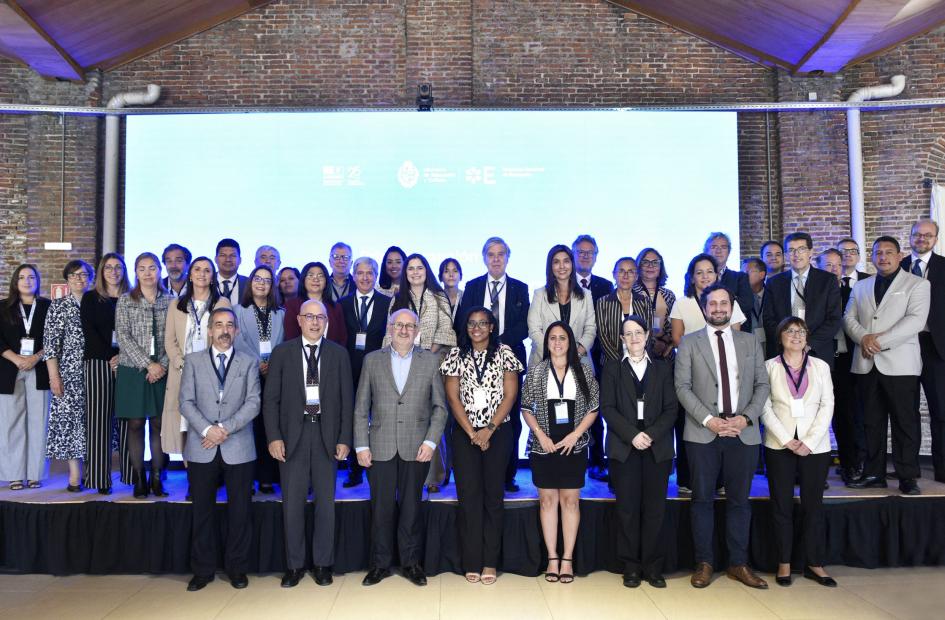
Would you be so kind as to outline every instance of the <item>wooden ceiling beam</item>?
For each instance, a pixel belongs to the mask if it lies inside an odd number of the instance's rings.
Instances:
[[[19,4],[16,0],[0,0],[0,36],[3,40],[2,47],[7,51],[7,55],[15,55],[17,59],[27,64],[41,75],[48,77],[59,78],[83,82],[84,70]]]

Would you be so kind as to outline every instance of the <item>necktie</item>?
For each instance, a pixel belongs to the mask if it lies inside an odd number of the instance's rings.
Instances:
[[[723,331],[717,329],[716,333],[719,353],[719,360],[722,383],[723,414],[729,414],[733,413],[732,409],[730,385],[727,362],[727,356],[725,346],[723,339]]]
[[[851,278],[850,276],[843,276],[842,279],[842,287],[845,288],[850,288],[850,284]]]
[[[589,289],[589,283],[587,278],[582,278],[581,281],[581,286],[586,289]]]
[[[223,353],[219,353],[217,356],[219,360],[218,373],[219,389],[222,393],[224,387],[226,372],[226,355]]]
[[[923,277],[921,266],[921,262],[922,263],[921,259],[916,259],[913,264],[911,271],[913,274],[919,277]]]
[[[498,322],[499,319],[499,314],[500,310],[499,305],[499,298],[498,281],[492,281],[492,290],[490,294],[491,304],[491,311]]]
[[[318,369],[318,362],[316,355],[317,345],[305,345],[309,350],[306,377],[306,386],[316,386],[319,384]],[[305,414],[314,416],[320,414],[320,404],[309,404],[307,401],[304,407]]]
[[[361,295],[361,304],[359,312],[359,325],[361,332],[366,332],[367,328],[367,316],[368,308],[367,303],[368,295]]]
[[[223,285],[223,296],[229,299],[230,295],[231,295],[232,289],[230,280],[224,280]]]
[[[794,277],[793,287],[794,285],[794,297],[792,303],[792,316],[802,317],[805,307],[805,301],[803,296],[804,292],[803,282],[800,275]]]

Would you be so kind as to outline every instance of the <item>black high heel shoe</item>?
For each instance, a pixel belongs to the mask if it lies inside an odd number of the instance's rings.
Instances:
[[[150,480],[151,493],[156,497],[166,497],[169,495],[164,488],[161,477],[161,472],[152,470]]]
[[[134,498],[142,499],[147,497],[149,493],[146,478],[143,472],[136,470],[135,469],[132,475],[133,481],[133,494]]]

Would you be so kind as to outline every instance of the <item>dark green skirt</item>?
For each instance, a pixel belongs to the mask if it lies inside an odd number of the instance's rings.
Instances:
[[[118,365],[115,393],[117,418],[133,419],[157,417],[161,416],[163,411],[166,383],[166,376],[157,382],[152,384],[147,381],[146,371]]]

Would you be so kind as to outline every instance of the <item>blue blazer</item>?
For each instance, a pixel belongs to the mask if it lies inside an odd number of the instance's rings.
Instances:
[[[232,308],[236,314],[239,333],[234,344],[235,348],[239,351],[250,355],[259,360],[261,359],[259,348],[259,334],[257,326],[254,306],[246,307],[239,305]],[[271,345],[273,349],[284,341],[284,317],[285,311],[282,307],[271,313],[270,318]]]
[[[508,345],[524,367],[528,363],[523,342],[528,336],[527,318],[530,302],[530,294],[527,284],[507,276],[504,313],[504,331],[500,338],[501,343]],[[469,281],[464,290],[463,296],[455,314],[454,328],[457,334],[465,331],[465,326],[461,324],[470,308],[482,305],[485,297],[488,276],[485,274]]]

